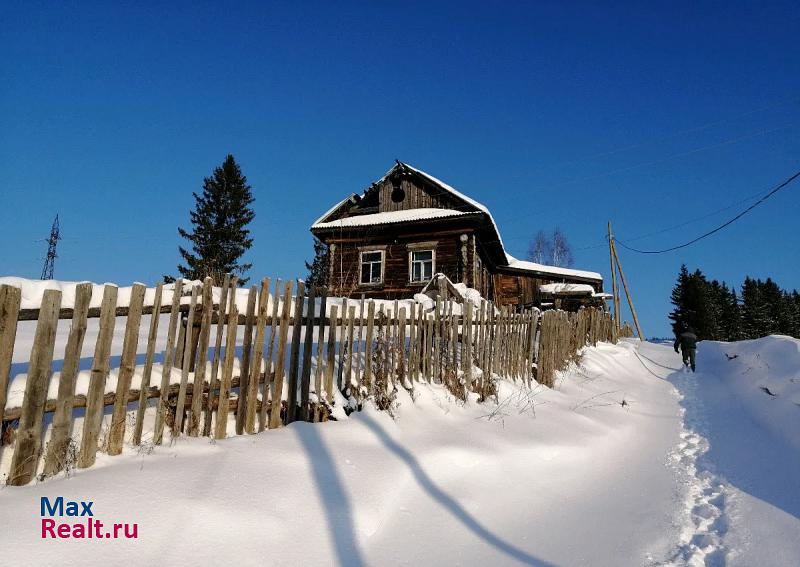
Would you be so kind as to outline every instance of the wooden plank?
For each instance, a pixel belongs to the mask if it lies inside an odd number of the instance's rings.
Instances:
[[[323,358],[325,339],[325,333],[326,325],[324,319],[327,313],[327,288],[322,287],[321,290],[320,315],[317,330],[317,350],[316,359],[315,382],[315,392],[318,402],[323,401],[322,390],[322,379],[324,366],[323,362]]]
[[[353,356],[354,331],[355,305],[351,305],[348,310],[347,339],[346,348],[347,346],[344,376],[344,389],[345,391],[352,388],[352,380],[353,374],[352,370]]]
[[[127,408],[126,399],[135,369],[140,325],[141,321],[141,311],[146,287],[140,284],[134,284],[131,291],[128,317],[127,317],[116,391],[116,401],[113,410],[108,438],[108,454],[113,456],[121,454],[126,426],[126,412]],[[191,351],[190,347],[187,351]]]
[[[187,318],[185,327],[183,355],[181,367],[181,375],[179,395],[177,400],[174,423],[172,430],[172,437],[178,437],[182,434],[184,421],[186,393],[189,372],[192,367],[192,347],[191,345],[194,326],[194,318],[197,302],[199,286],[192,285],[190,308]]]
[[[23,402],[23,408],[16,437],[16,443],[8,479],[8,485],[19,486],[27,484],[35,476],[38,464],[41,444],[44,410],[49,385],[52,373],[52,365],[58,321],[57,317],[61,300],[61,292],[57,290],[44,290],[40,311],[40,317],[37,324],[33,346],[31,352]]]
[[[339,346],[339,358],[337,378],[337,387],[340,392],[344,392],[345,387],[344,382],[344,369],[347,351],[346,336],[348,308],[348,299],[345,297],[342,304],[340,341]]]
[[[270,405],[270,393],[274,385],[275,372],[273,369],[273,358],[276,333],[279,326],[278,315],[278,311],[280,300],[280,294],[281,280],[276,278],[275,289],[273,298],[269,340],[268,353],[265,359],[265,371],[266,377],[262,392],[262,404],[259,413],[259,431],[263,431],[268,427],[267,418],[267,410]]]
[[[222,370],[222,376],[219,388],[219,399],[215,427],[215,439],[224,439],[227,434],[227,427],[229,408],[228,404],[230,396],[234,361],[236,345],[236,338],[238,327],[238,312],[235,301],[235,297],[232,295],[228,320],[224,362]]]
[[[253,338],[253,331],[255,323],[255,315],[257,295],[258,293],[257,288],[254,284],[249,291],[245,319],[245,324],[240,371],[240,385],[236,415],[236,434],[240,436],[244,432],[246,417],[246,407],[249,390],[249,383],[252,344]]]
[[[92,293],[92,285],[88,283],[77,284],[75,291],[74,314],[64,354],[64,360],[59,379],[56,409],[54,413],[50,439],[45,460],[44,472],[45,476],[51,476],[61,471],[64,467],[68,449],[72,424],[73,403],[76,381],[79,369],[80,358],[87,327],[87,315]]]
[[[292,423],[295,419],[297,400],[297,394],[300,378],[300,343],[303,326],[303,320],[302,315],[305,302],[305,285],[302,280],[298,280],[294,306],[294,323],[292,333],[292,341],[290,355],[290,361],[287,400],[286,424]]]
[[[407,365],[405,344],[406,330],[406,317],[407,315],[405,307],[401,307],[399,310],[396,347],[397,351],[397,368],[396,372],[398,381],[400,382],[401,386],[406,387],[406,376],[408,364]],[[413,388],[413,382],[411,382],[410,388]]]
[[[466,301],[464,305],[464,317],[462,329],[462,344],[463,348],[462,353],[462,366],[464,370],[464,375],[467,388],[471,391],[473,384],[473,376],[472,367],[473,363],[472,334],[472,309],[473,305],[470,301]]]
[[[367,320],[365,346],[365,360],[363,382],[369,392],[371,389],[373,370],[373,363],[372,359],[373,353],[374,327],[375,305],[374,300],[369,300],[367,311]]]
[[[204,386],[207,367],[208,350],[210,339],[211,321],[213,310],[213,281],[211,277],[206,277],[203,284],[202,293],[202,305],[200,329],[195,368],[195,374],[192,389],[193,393],[201,390]],[[195,437],[199,434],[203,408],[203,396],[196,396],[192,398],[190,417],[187,429],[189,436]]]
[[[13,353],[17,328],[17,320],[21,302],[21,289],[7,285],[0,285],[0,423],[2,423],[7,397],[8,385],[10,381],[10,370],[13,358]]]
[[[256,432],[257,402],[263,357],[263,352],[270,286],[270,277],[262,278],[261,290],[258,299],[258,304],[256,326],[251,366],[249,374],[253,379],[249,381],[246,404],[244,429],[249,435]]]
[[[93,465],[95,461],[103,415],[103,398],[106,381],[109,373],[110,365],[109,359],[115,324],[115,312],[118,290],[117,286],[105,285],[103,295],[99,330],[96,343],[87,393],[87,404],[83,424],[81,446],[78,461],[78,468],[87,468]]]
[[[300,399],[299,410],[295,409],[295,417],[308,422],[308,409],[310,382],[312,363],[313,331],[314,331],[314,316],[317,288],[313,285],[309,291],[304,338],[303,361],[302,372],[300,382]]]
[[[159,282],[155,289],[153,303],[153,312],[151,316],[146,350],[145,365],[143,370],[142,383],[140,387],[140,394],[134,426],[132,441],[133,445],[140,445],[143,431],[143,424],[147,403],[146,392],[150,385],[155,354],[163,291],[163,283]]]
[[[232,278],[230,274],[225,274],[221,289],[221,295],[218,310],[216,333],[211,368],[209,399],[208,404],[210,408],[215,398],[218,387],[218,375],[221,355],[223,336],[225,325],[229,311],[229,302],[228,297],[230,294],[230,302],[234,300],[236,294],[230,293],[231,283],[235,286],[236,278]],[[204,419],[203,436],[211,436],[213,412],[209,409],[205,414]]]
[[[354,352],[355,360],[355,374],[358,384],[360,384],[363,378],[362,341],[363,343],[364,329],[364,321],[365,313],[364,309],[365,303],[365,295],[363,292],[360,299],[358,321],[358,327],[356,335]]]
[[[163,395],[156,407],[156,417],[154,427],[154,443],[159,446],[162,442],[164,425],[167,408],[166,392],[170,383],[171,373],[173,365],[174,355],[174,344],[177,327],[179,323],[180,315],[179,307],[183,286],[183,281],[179,278],[174,285],[168,329],[167,339],[162,367],[162,374],[160,390]]]
[[[335,323],[337,317],[338,305],[332,305],[330,309],[330,316],[331,322],[328,333],[327,356],[327,361],[325,371],[325,389],[328,403],[333,405],[334,395],[333,377],[335,369],[335,364],[337,337],[337,327]]]
[[[442,383],[442,378],[441,366],[442,352],[441,346],[442,338],[442,314],[441,316],[442,302],[440,296],[437,296],[436,301],[434,317],[434,323],[433,350],[431,362],[434,366],[433,371],[433,381],[436,383]]]
[[[277,350],[276,362],[274,372],[275,377],[271,389],[271,408],[269,418],[269,428],[272,429],[280,427],[282,423],[281,414],[281,407],[285,368],[285,355],[288,333],[289,321],[291,306],[291,298],[292,282],[287,280],[285,287]]]

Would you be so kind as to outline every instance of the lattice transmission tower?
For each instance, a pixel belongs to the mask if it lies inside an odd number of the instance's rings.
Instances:
[[[41,277],[42,280],[46,280],[53,279],[54,267],[55,260],[57,257],[56,249],[57,243],[60,239],[59,219],[57,214],[52,225],[50,235],[48,241],[48,250],[44,265],[42,270]]]

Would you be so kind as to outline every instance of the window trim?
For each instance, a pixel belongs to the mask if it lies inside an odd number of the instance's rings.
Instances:
[[[383,285],[385,274],[385,262],[386,254],[385,247],[364,247],[359,250],[359,264],[358,281],[360,287],[374,287]],[[380,253],[381,258],[380,261],[380,279],[376,282],[363,282],[362,280],[364,260],[363,259],[363,254],[368,253],[376,253]],[[373,264],[377,262],[371,261],[370,264]]]
[[[408,283],[411,285],[423,285],[427,284],[429,280],[413,280],[413,264],[414,266],[413,254],[421,252],[431,252],[431,262],[432,266],[431,273],[431,278],[436,272],[436,250],[435,246],[427,247],[422,247],[421,245],[430,243],[420,243],[420,245],[409,246],[408,255]]]

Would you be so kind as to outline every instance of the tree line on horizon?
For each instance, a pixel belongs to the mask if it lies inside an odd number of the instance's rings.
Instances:
[[[699,268],[692,272],[683,264],[671,295],[673,309],[669,315],[673,331],[677,335],[688,328],[692,328],[700,340],[734,341],[759,338],[770,335],[779,334],[800,338],[800,294],[797,290],[787,291],[770,278],[763,280],[746,277],[738,294],[736,288],[715,280],[709,280]]]

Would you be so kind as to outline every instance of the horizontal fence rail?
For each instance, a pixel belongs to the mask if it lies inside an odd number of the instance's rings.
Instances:
[[[464,401],[471,391],[483,400],[495,394],[495,377],[552,386],[556,374],[575,360],[582,346],[618,340],[614,322],[608,312],[590,308],[571,313],[495,306],[492,302],[445,299],[445,292],[427,302],[329,298],[326,290],[298,282],[263,279],[260,285],[242,291],[235,276],[227,276],[218,288],[209,277],[203,282],[178,282],[148,290],[136,283],[119,302],[117,286],[76,285],[73,304],[63,308],[61,290],[44,290],[39,309],[21,309],[21,291],[13,286],[0,285],[0,451],[13,451],[6,483],[17,486],[67,470],[93,466],[99,449],[111,455],[120,454],[126,441],[135,446],[163,443],[165,427],[171,436],[207,436],[219,439],[277,428],[297,420],[328,421],[337,410],[353,411],[369,398],[381,409],[388,409],[400,387],[411,391],[420,382],[442,384]],[[7,403],[17,334],[20,321],[36,321],[21,401]],[[90,321],[95,342],[90,362],[81,358]],[[66,342],[56,339],[60,319],[71,320]],[[121,337],[120,356],[111,356]],[[53,373],[54,358],[62,364],[59,372]]]

